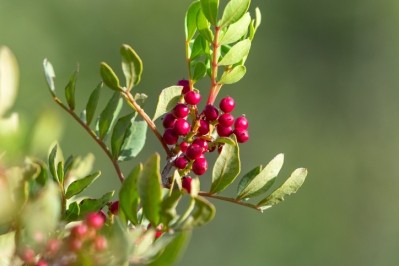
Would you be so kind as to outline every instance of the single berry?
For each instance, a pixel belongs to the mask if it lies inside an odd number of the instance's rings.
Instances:
[[[117,215],[119,211],[119,201],[115,201],[109,205],[109,210],[113,215]]]
[[[200,124],[198,129],[197,134],[201,136],[204,135],[208,134],[210,129],[209,128],[209,124],[208,122],[204,120],[200,120]]]
[[[234,131],[234,135],[235,134],[237,138],[237,142],[242,143],[244,143],[248,141],[249,139],[249,134],[247,130],[239,130],[235,129]]]
[[[105,237],[100,235],[99,235],[95,237],[94,242],[94,246],[96,251],[102,251],[106,249],[107,247],[107,241]]]
[[[203,151],[204,152],[208,151],[208,141],[207,141],[204,139],[200,138],[196,138],[193,142],[193,144],[197,144],[202,147]]]
[[[189,147],[189,143],[185,141],[182,141],[179,145],[181,151],[184,153],[186,152],[188,147]]]
[[[198,158],[203,152],[203,148],[197,144],[193,144],[189,146],[186,152],[186,156],[191,160],[194,160]]]
[[[176,120],[175,116],[171,113],[167,113],[164,117],[163,120],[163,124],[164,128],[172,128],[174,125]]]
[[[190,132],[191,128],[191,127],[187,120],[186,120],[182,118],[178,118],[175,123],[173,129],[176,134],[179,135],[185,136],[186,135]]]
[[[83,224],[79,224],[73,227],[71,231],[72,236],[76,238],[82,238],[87,234],[88,230],[88,228],[86,224],[82,223]]]
[[[233,132],[233,131],[232,127],[226,127],[219,124],[216,127],[218,135],[221,137],[226,137],[230,136]]]
[[[193,105],[197,105],[201,100],[201,96],[198,92],[194,91],[188,91],[184,96],[184,98],[187,104]]]
[[[164,231],[160,230],[157,229],[155,233],[155,239],[157,239],[162,236],[163,232]]]
[[[235,105],[235,102],[233,98],[228,96],[228,97],[221,99],[219,106],[222,111],[226,113],[230,113],[234,109]]]
[[[237,117],[234,123],[234,126],[236,130],[246,130],[248,127],[248,121],[246,117],[244,116],[241,116]]]
[[[48,266],[48,264],[44,259],[40,259],[36,264],[35,266]]]
[[[191,193],[191,186],[192,178],[188,176],[184,176],[182,179],[182,185],[183,189],[184,189],[189,193]]]
[[[34,259],[35,255],[35,254],[34,250],[30,248],[25,248],[27,249],[24,249],[21,255],[21,258],[24,262],[28,263],[32,263]]]
[[[183,118],[187,117],[189,113],[189,109],[187,105],[185,104],[179,103],[174,107],[173,112],[174,116],[177,118]]]
[[[218,119],[219,124],[225,127],[229,127],[233,125],[234,123],[234,116],[232,114],[228,113],[223,113],[225,114],[220,115]]]
[[[183,94],[188,93],[186,92],[190,91],[189,81],[185,79],[181,79],[183,80],[179,80],[177,83],[177,85],[182,86],[183,86],[182,93]]]
[[[179,156],[174,162],[175,167],[179,169],[185,169],[188,163],[187,157],[186,159],[185,156]]]
[[[179,137],[172,128],[167,128],[169,129],[166,129],[163,135],[163,139],[165,143],[169,145],[173,145],[177,143]]]
[[[95,213],[89,213],[86,217],[86,223],[88,226],[89,227],[96,229],[100,229],[104,224],[105,223],[105,219],[104,219],[103,215],[97,212],[93,212]]]
[[[69,238],[69,246],[70,250],[74,251],[78,251],[82,248],[83,244],[82,240],[80,239],[75,238],[71,238],[70,240]]]
[[[48,240],[48,241],[46,245],[46,250],[51,254],[57,253],[61,245],[61,242],[57,239],[52,239]]]
[[[204,158],[197,158],[193,163],[192,167],[192,171],[197,175],[202,175],[206,172],[208,168],[208,164],[206,159]]]
[[[219,115],[219,112],[217,108],[212,105],[206,105],[203,112],[205,116],[208,121],[213,121],[217,119]]]

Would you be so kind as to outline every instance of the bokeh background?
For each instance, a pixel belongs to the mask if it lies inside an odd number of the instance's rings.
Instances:
[[[280,182],[296,168],[303,166],[309,168],[309,176],[302,189],[283,203],[261,214],[252,210],[217,201],[217,217],[209,225],[196,230],[186,252],[178,265],[230,265],[398,265],[399,261],[399,155],[399,2],[395,0],[374,1],[370,0],[334,1],[316,0],[252,0],[252,11],[256,5],[261,9],[263,20],[255,40],[247,63],[248,73],[241,82],[222,91],[222,95],[229,94],[237,99],[237,115],[245,113],[250,120],[251,141],[241,147],[244,172],[259,164],[264,164],[281,152],[285,153],[286,161],[280,176]],[[95,145],[75,122],[52,103],[43,77],[42,60],[47,57],[55,67],[59,95],[78,62],[80,67],[78,86],[80,108],[99,80],[98,68],[100,61],[106,61],[116,68],[120,65],[119,48],[122,43],[128,43],[136,49],[144,61],[143,83],[136,89],[149,95],[145,108],[152,111],[159,91],[185,77],[183,20],[185,11],[191,1],[85,0],[56,1],[52,0],[25,1],[21,0],[0,0],[0,44],[9,46],[18,58],[21,74],[20,93],[14,110],[19,111],[27,127],[43,113],[51,116],[55,123],[64,127],[61,143],[65,154],[85,154],[92,151],[97,155],[96,167],[103,171],[104,177],[90,193],[98,195],[119,186],[110,164]],[[124,166],[128,168],[161,149],[153,136],[149,134],[147,147],[138,158]]]

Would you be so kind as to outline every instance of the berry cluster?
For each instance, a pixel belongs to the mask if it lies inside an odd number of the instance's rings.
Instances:
[[[174,160],[174,165],[180,172],[184,176],[183,181],[183,187],[190,191],[188,184],[191,183],[191,179],[188,175],[190,171],[199,176],[204,174],[208,168],[208,163],[204,153],[211,152],[217,149],[220,152],[224,144],[214,142],[217,136],[222,137],[228,137],[234,134],[240,144],[249,141],[248,126],[248,119],[243,115],[236,118],[231,113],[235,107],[235,100],[231,97],[222,98],[219,104],[219,109],[212,104],[206,105],[201,113],[198,110],[198,105],[202,98],[198,90],[191,90],[190,85],[188,80],[180,80],[177,84],[183,87],[181,101],[175,105],[171,112],[166,114],[163,119],[163,126],[165,130],[163,134],[163,141],[168,145],[174,146],[174,153],[180,155]]]

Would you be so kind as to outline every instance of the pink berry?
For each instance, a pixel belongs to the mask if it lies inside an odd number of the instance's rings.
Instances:
[[[78,251],[82,248],[83,244],[82,240],[80,239],[75,238],[71,238],[70,240],[69,238],[69,246],[70,250],[74,251]]]
[[[172,128],[167,128],[169,129],[166,129],[163,135],[163,139],[165,143],[169,145],[173,145],[177,143],[179,137]]]
[[[217,119],[219,115],[219,110],[218,112],[217,108],[212,105],[206,105],[203,112],[205,116],[208,121],[213,121]]]
[[[28,263],[32,263],[34,259],[35,255],[35,254],[34,250],[30,248],[27,248],[22,251],[21,258],[24,262]]]
[[[104,225],[105,221],[104,217],[100,213],[96,212],[92,213],[89,213],[86,217],[86,224],[89,225],[87,226],[95,229],[99,229]]]
[[[192,167],[192,171],[197,175],[202,175],[207,171],[208,165],[207,160],[204,158],[197,158],[193,163]]]
[[[203,148],[197,144],[193,144],[189,146],[186,152],[186,156],[191,160],[194,160],[198,158],[203,152]]]
[[[201,96],[198,92],[194,91],[188,91],[184,96],[184,98],[187,104],[193,105],[197,105],[201,100]]]
[[[219,124],[225,127],[229,127],[233,125],[234,123],[234,116],[232,114],[228,113],[223,113],[225,114],[220,115],[218,119]]]
[[[202,147],[203,151],[204,152],[208,150],[208,141],[207,141],[204,139],[200,138],[196,138],[193,142],[193,144],[197,144]]]
[[[175,123],[176,119],[174,115],[172,113],[168,113],[164,116],[163,120],[163,124],[164,128],[172,128]]]
[[[222,111],[226,113],[232,112],[235,106],[235,102],[233,98],[228,96],[228,97],[221,99],[219,106]]]
[[[179,169],[185,169],[188,163],[187,157],[186,159],[185,156],[179,156],[174,162],[175,167]]]
[[[119,211],[119,201],[115,201],[109,205],[109,210],[113,215],[117,215]]]
[[[46,246],[46,250],[51,254],[57,253],[61,245],[61,242],[57,239],[51,239],[49,240],[48,241]]]
[[[189,113],[189,109],[187,105],[185,104],[179,103],[174,107],[173,111],[173,115],[174,114],[176,118],[183,118],[187,117]]]
[[[182,86],[183,86],[182,93],[183,94],[188,93],[186,92],[190,91],[189,81],[185,79],[181,79],[183,80],[179,80],[177,83],[177,85]]]
[[[248,141],[249,139],[249,134],[247,130],[241,130],[236,129],[234,130],[234,134],[235,134],[237,138],[237,142],[242,143],[244,143]]]
[[[182,179],[182,185],[183,189],[184,189],[189,193],[191,193],[191,186],[192,178],[188,176],[184,176]]]
[[[246,117],[244,116],[241,116],[237,117],[234,123],[234,126],[236,130],[246,130],[248,127],[248,121]]]
[[[79,224],[72,228],[71,233],[73,237],[78,238],[82,238],[87,234],[88,230],[88,229],[87,225],[82,223],[83,224]]]
[[[226,137],[230,136],[233,132],[233,131],[232,127],[225,127],[219,124],[216,127],[218,135],[221,137]]]
[[[99,235],[95,237],[94,242],[94,246],[96,251],[102,251],[106,249],[107,247],[107,241],[105,237],[100,235]]]
[[[209,128],[209,124],[208,122],[204,120],[200,120],[200,124],[197,132],[200,136],[208,134],[210,129]]]
[[[189,147],[189,143],[185,142],[187,141],[182,141],[179,146],[181,151],[184,153],[186,152],[188,147]]]
[[[182,118],[178,118],[175,123],[173,129],[176,134],[179,135],[185,136],[186,135],[190,132],[191,128],[191,127],[187,120],[186,120]]]
[[[36,266],[48,266],[48,264],[44,259],[40,259],[36,264]]]

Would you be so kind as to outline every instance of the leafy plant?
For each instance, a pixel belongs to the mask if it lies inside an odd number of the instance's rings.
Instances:
[[[280,187],[269,192],[284,162],[284,154],[279,154],[265,166],[257,166],[247,173],[240,176],[241,169],[240,146],[249,140],[248,119],[243,115],[236,117],[232,114],[236,104],[233,97],[224,97],[215,104],[222,87],[237,82],[245,76],[246,68],[245,63],[250,51],[251,45],[261,21],[260,9],[255,9],[255,18],[248,12],[250,0],[229,0],[223,11],[216,0],[203,0],[190,3],[185,18],[185,50],[188,78],[162,90],[153,115],[147,114],[142,104],[148,96],[138,90],[143,70],[143,63],[137,52],[125,43],[120,49],[123,82],[108,63],[102,62],[99,70],[102,81],[95,86],[83,110],[77,110],[76,101],[78,70],[73,73],[64,89],[65,102],[57,94],[54,68],[46,58],[43,63],[46,80],[53,100],[72,117],[100,147],[110,161],[121,184],[119,191],[111,191],[98,198],[81,197],[82,193],[101,175],[100,171],[92,171],[93,156],[80,157],[70,156],[65,159],[58,144],[51,148],[46,162],[38,159],[28,159],[22,167],[0,168],[1,209],[0,224],[0,248],[11,265],[169,265],[175,262],[190,236],[191,229],[209,223],[215,215],[215,206],[208,200],[216,199],[251,208],[261,212],[284,200],[285,196],[295,193],[304,182],[307,172],[304,168],[296,169]],[[144,147],[148,130],[155,134],[163,150],[164,156],[156,152],[143,163],[138,164],[127,174],[122,171],[120,164],[136,157]],[[7,79],[12,80],[15,75],[4,70],[3,64],[14,64],[2,58],[0,62],[0,94],[12,90]],[[211,174],[211,185],[208,189],[201,186],[202,175],[208,171],[208,153],[218,153]],[[203,90],[196,88],[197,82],[203,79],[210,79],[210,91],[203,106]],[[234,183],[239,177],[237,195],[228,196],[220,194]],[[108,87],[112,93],[105,106],[100,106],[100,98]],[[125,104],[129,108],[128,113],[121,112]],[[114,195],[118,201],[110,201]],[[12,103],[12,96],[7,103]]]

